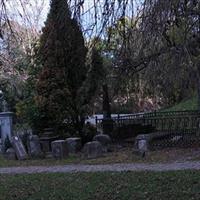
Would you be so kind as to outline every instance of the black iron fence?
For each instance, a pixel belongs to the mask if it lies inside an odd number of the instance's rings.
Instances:
[[[190,110],[188,111],[180,111],[160,112],[138,113],[134,114],[118,116],[112,118],[113,122],[113,126],[115,130],[121,128],[125,127],[129,125],[135,125],[139,124],[143,126],[150,126],[154,127],[156,131],[166,132],[188,134],[188,133],[195,134],[199,134],[200,124],[200,112],[197,110]],[[97,127],[102,127],[102,123],[103,119],[100,119],[96,118],[96,123]]]

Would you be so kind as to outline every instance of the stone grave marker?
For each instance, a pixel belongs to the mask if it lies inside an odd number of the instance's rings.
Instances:
[[[73,138],[67,138],[66,141],[68,146],[68,150],[70,154],[74,154],[81,150],[82,145],[81,142],[81,138],[75,137]]]
[[[28,155],[29,153],[30,157],[35,158],[40,158],[44,156],[42,151],[41,148],[40,140],[38,136],[36,135],[30,135],[29,134],[27,143],[28,151]]]
[[[15,151],[16,155],[18,159],[19,160],[23,160],[28,159],[28,155],[24,146],[21,140],[18,136],[13,136],[11,142],[12,140],[12,145]]]
[[[147,151],[148,149],[148,147],[147,140],[139,140],[138,143],[138,149],[142,151]]]
[[[101,143],[103,147],[103,151],[106,152],[110,149],[109,146],[111,143],[111,139],[109,135],[103,134],[99,134],[95,136],[94,135],[93,141],[97,141]]]
[[[68,148],[67,141],[65,140],[57,140],[55,141],[54,141],[51,143],[52,153],[54,157],[54,158],[58,159],[62,159],[67,157],[68,155]]]
[[[103,147],[101,143],[97,141],[91,141],[93,142],[89,142],[85,144],[83,149],[84,157],[84,158],[89,159],[97,158],[102,156],[103,154]]]

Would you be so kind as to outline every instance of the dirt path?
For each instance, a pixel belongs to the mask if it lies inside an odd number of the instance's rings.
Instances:
[[[191,162],[187,161],[189,162],[178,162],[163,164],[117,164],[97,165],[74,165],[54,166],[49,167],[41,166],[21,167],[14,167],[0,168],[0,174],[21,174],[28,173],[26,174],[41,173],[54,173],[58,172],[65,173],[86,172],[102,172],[109,171],[113,172],[132,171],[162,171],[181,170],[192,169],[196,170],[200,170],[200,161],[196,162]]]

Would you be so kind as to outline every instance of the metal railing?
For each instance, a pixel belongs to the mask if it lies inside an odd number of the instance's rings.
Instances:
[[[128,115],[124,115],[115,117],[112,118],[114,125],[115,128],[117,128],[132,124],[150,125],[154,127],[155,127],[156,130],[161,131],[179,131],[184,133],[192,132],[196,132],[199,130],[200,126],[200,111],[196,110],[189,110],[185,111],[178,111],[162,112],[156,111],[158,112],[138,113]],[[96,124],[97,126],[101,126],[103,119],[100,119],[96,118]]]

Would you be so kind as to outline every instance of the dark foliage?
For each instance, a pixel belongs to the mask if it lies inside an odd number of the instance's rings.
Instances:
[[[41,128],[51,127],[62,132],[60,128],[64,126],[63,121],[71,135],[78,135],[84,138],[83,128],[86,116],[90,111],[89,106],[99,86],[99,81],[103,75],[103,62],[100,54],[96,49],[91,50],[91,54],[86,62],[87,49],[85,46],[82,32],[76,20],[71,18],[71,14],[66,0],[52,0],[51,7],[40,41],[40,47],[38,53],[39,59],[42,65],[42,69],[39,75],[36,88],[37,92],[36,101],[39,108],[41,119]]]
[[[43,66],[42,70],[39,76],[39,80],[37,84],[37,90],[38,94],[37,99],[37,103],[42,114],[42,122],[44,127],[55,127],[62,123],[65,118],[68,118],[75,123],[79,120],[77,114],[78,109],[77,104],[78,98],[78,91],[86,78],[87,68],[85,64],[86,53],[87,51],[84,45],[84,40],[80,29],[77,23],[74,19],[71,19],[71,14],[66,0],[53,0],[51,3],[51,7],[40,41],[39,57]]]

